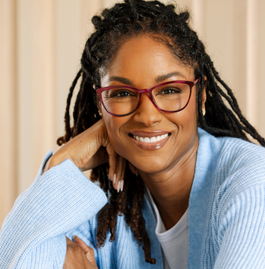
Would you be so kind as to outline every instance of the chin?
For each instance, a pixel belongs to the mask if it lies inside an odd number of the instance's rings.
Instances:
[[[147,174],[153,174],[161,172],[165,170],[166,170],[166,165],[162,160],[160,161],[158,161],[156,157],[155,161],[150,160],[148,161],[136,161],[134,167],[135,165],[136,169]]]

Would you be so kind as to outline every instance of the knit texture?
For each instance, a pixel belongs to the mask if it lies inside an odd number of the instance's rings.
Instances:
[[[4,222],[0,235],[0,268],[63,268],[66,251],[66,244],[65,235],[72,239],[72,235],[77,235],[94,249],[97,264],[99,268],[163,268],[163,260],[160,246],[155,234],[156,223],[151,207],[146,196],[142,205],[143,214],[146,221],[146,227],[151,243],[151,255],[158,261],[154,266],[145,262],[142,247],[138,245],[125,221],[123,216],[117,216],[116,238],[114,242],[109,242],[109,233],[103,248],[97,249],[96,244],[97,220],[97,212],[107,203],[107,199],[103,191],[95,184],[89,181],[71,161],[67,160],[41,175],[44,164],[51,154],[50,152],[44,160],[37,177],[29,189],[21,194]],[[215,138],[199,128],[199,145],[197,157],[195,174],[189,202],[189,235],[188,268],[193,269],[230,269],[265,268],[265,151],[262,147],[234,138]]]

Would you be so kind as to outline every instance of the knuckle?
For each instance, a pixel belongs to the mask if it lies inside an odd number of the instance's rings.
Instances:
[[[85,157],[81,158],[74,158],[73,161],[79,168],[81,168],[85,167],[86,163],[87,165],[88,159],[86,155]]]

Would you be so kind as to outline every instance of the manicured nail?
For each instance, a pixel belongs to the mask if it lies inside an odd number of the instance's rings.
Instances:
[[[73,238],[73,241],[78,237],[75,235],[71,238]]]
[[[123,191],[124,184],[124,180],[122,180],[121,183],[121,191]]]
[[[119,180],[117,188],[117,192],[119,193],[120,189],[120,184],[121,182]]]
[[[114,174],[113,184],[115,184],[116,180],[116,174]]]

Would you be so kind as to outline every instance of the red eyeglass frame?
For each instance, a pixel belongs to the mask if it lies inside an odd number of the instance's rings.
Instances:
[[[102,92],[103,92],[110,89],[120,88],[121,86],[121,85],[117,86],[110,86],[96,89],[96,91],[99,96],[105,110],[111,115],[120,117],[129,115],[136,111],[140,103],[142,93],[148,92],[151,98],[152,99],[150,99],[155,107],[160,111],[162,111],[166,113],[173,113],[178,112],[186,108],[190,100],[191,95],[193,86],[197,84],[200,80],[202,78],[199,78],[193,81],[180,80],[165,82],[157,85],[149,89],[139,89],[129,86],[122,86],[122,88],[127,89],[132,89],[138,91],[140,95],[139,98],[138,103],[136,107],[132,112],[125,114],[120,115],[112,113],[106,108],[104,102],[102,98]],[[185,106],[182,108],[178,110],[174,111],[169,111],[161,109],[156,103],[153,97],[152,92],[153,89],[164,85],[171,84],[173,83],[180,83],[189,85],[190,89],[190,92],[188,100]]]

